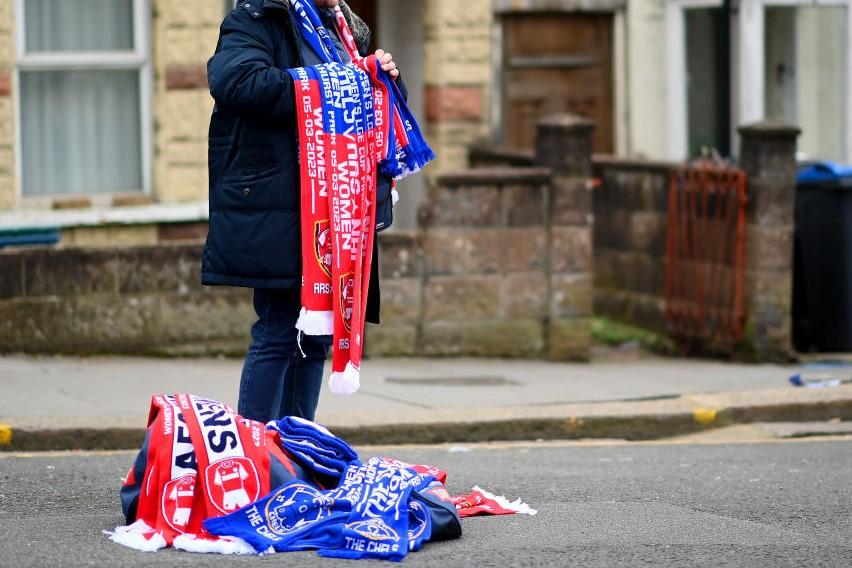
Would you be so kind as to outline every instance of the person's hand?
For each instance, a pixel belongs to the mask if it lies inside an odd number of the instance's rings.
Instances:
[[[385,50],[378,49],[375,54],[380,63],[383,70],[387,72],[394,80],[398,78],[399,74],[396,64],[393,60],[393,55],[384,51]]]

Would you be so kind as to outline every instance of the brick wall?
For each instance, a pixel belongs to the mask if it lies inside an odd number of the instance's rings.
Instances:
[[[610,158],[599,158],[594,163],[595,175],[600,182],[594,193],[594,306],[595,314],[661,332],[665,331],[665,307],[664,298],[668,185],[672,164]]]
[[[207,194],[207,131],[213,103],[207,87],[206,62],[215,49],[219,27],[224,16],[223,3],[217,0],[154,0],[153,36],[155,79],[154,102],[155,137],[155,198],[162,203],[204,200]]]
[[[439,159],[428,171],[434,173],[459,169],[467,166],[467,148],[473,141],[487,136],[490,130],[490,99],[493,80],[492,49],[493,8],[491,0],[424,0],[425,43],[424,52],[425,113],[426,118],[425,132]]]
[[[162,203],[203,200],[207,193],[206,136],[212,104],[206,85],[206,62],[215,47],[223,12],[223,3],[211,0],[186,0],[179,2],[152,0],[152,32],[154,79],[153,112],[155,125],[154,198]],[[18,205],[14,174],[14,102],[12,98],[12,73],[15,63],[13,35],[14,21],[12,0],[4,0],[0,5],[0,210],[14,210]]]

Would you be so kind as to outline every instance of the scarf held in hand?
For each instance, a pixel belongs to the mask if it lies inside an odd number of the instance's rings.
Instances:
[[[340,8],[335,8],[335,27],[352,60],[351,64],[342,61],[312,1],[291,0],[290,11],[307,44],[325,64],[288,70],[293,79],[298,121],[301,177],[301,227],[303,271],[302,309],[296,328],[308,335],[333,335],[333,357],[330,387],[337,394],[352,394],[359,389],[365,318],[376,221],[376,182],[380,173],[399,180],[418,171],[435,157],[425,141],[394,80],[381,69],[381,62],[373,55],[364,59],[359,55],[352,33]]]

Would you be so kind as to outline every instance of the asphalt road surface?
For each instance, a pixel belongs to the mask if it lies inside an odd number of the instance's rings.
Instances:
[[[468,519],[461,540],[427,545],[404,562],[410,566],[464,566],[852,566],[852,440],[835,441],[708,445],[640,444],[585,445],[579,444],[438,448],[385,448],[377,453],[440,466],[450,471],[449,490],[459,493],[477,484],[511,497],[520,496],[539,511],[539,515]],[[220,557],[165,551],[146,555],[111,543],[100,532],[122,522],[116,491],[133,458],[131,453],[0,456],[0,566],[18,567],[87,566],[307,566],[346,565],[346,561],[328,561],[310,553],[249,557]]]

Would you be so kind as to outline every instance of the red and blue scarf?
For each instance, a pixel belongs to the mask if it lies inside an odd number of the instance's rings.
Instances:
[[[226,515],[247,506],[279,485],[295,479],[305,479],[309,477],[301,467],[293,463],[280,447],[278,434],[265,428],[264,424],[244,419],[227,405],[198,396],[178,393],[174,395],[153,395],[151,402],[145,444],[126,478],[121,494],[128,524],[108,533],[113,541],[138,550],[153,551],[172,545],[186,550],[225,553],[248,553],[254,551],[239,539],[215,537],[206,532],[201,525],[205,519]]]
[[[339,7],[335,9],[335,21],[338,34],[353,62],[343,62],[311,1],[291,0],[290,11],[306,43],[324,63],[319,65],[288,70],[294,81],[300,145],[302,252],[303,266],[302,311],[296,327],[307,335],[333,335],[332,392],[349,395],[359,389],[366,307],[375,233],[377,176],[384,174],[397,180],[417,172],[435,157],[422,135],[394,80],[384,71],[375,55],[363,58],[359,55],[353,35]]]

